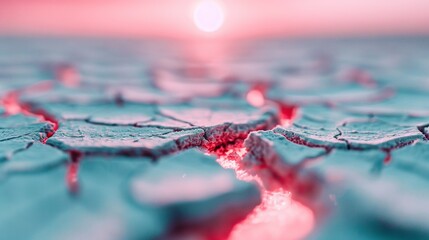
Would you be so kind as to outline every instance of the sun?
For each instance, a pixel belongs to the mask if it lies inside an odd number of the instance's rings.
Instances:
[[[199,30],[206,32],[214,32],[218,30],[222,25],[224,21],[224,13],[222,8],[220,4],[214,0],[203,0],[198,3],[193,13],[193,19],[195,24]]]

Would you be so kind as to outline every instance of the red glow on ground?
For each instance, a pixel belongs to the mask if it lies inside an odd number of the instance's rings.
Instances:
[[[53,127],[52,131],[47,132],[46,136],[40,139],[41,142],[45,144],[48,139],[55,134],[59,126],[59,122],[53,117],[44,111],[37,109],[33,109],[29,106],[20,102],[19,99],[20,94],[24,92],[42,88],[45,89],[47,86],[43,84],[40,86],[35,86],[32,88],[25,89],[21,91],[12,91],[5,95],[1,102],[5,109],[7,115],[21,114],[38,118],[41,121],[50,123]],[[77,174],[78,170],[79,154],[72,152],[71,155],[72,161],[67,165],[66,181],[68,188],[71,193],[76,193],[78,190],[78,181]]]
[[[47,139],[53,135],[58,128],[59,123],[55,118],[51,116],[43,110],[33,109],[29,106],[20,102],[19,99],[20,92],[10,92],[3,98],[1,102],[5,109],[6,115],[22,114],[28,116],[36,117],[43,122],[49,122],[53,127],[53,131],[48,133],[47,134],[47,138],[41,140],[44,144]]]
[[[355,68],[353,69],[348,70],[350,71],[345,72],[343,78],[346,79],[350,80],[362,85],[363,86],[370,87],[374,87],[376,86],[376,82],[373,78],[368,72],[361,69]]]
[[[231,169],[235,170],[237,178],[241,180],[247,181],[258,180],[253,177],[254,176],[249,175],[246,171],[240,168],[240,162],[243,157],[247,152],[246,148],[244,147],[238,146],[240,147],[233,147],[227,151],[225,153],[218,156],[217,161],[223,168],[227,169]]]
[[[27,107],[23,106],[19,100],[21,94],[26,93],[24,92],[39,91],[43,91],[48,90],[52,87],[52,83],[47,81],[45,82],[40,82],[36,84],[24,89],[11,91],[6,94],[5,95],[1,101],[1,103],[4,107],[7,115],[12,115],[21,113],[21,114],[34,116],[35,115],[28,111]]]
[[[65,64],[62,65],[57,67],[56,71],[55,72],[56,78],[64,85],[68,87],[74,87],[78,86],[80,81],[80,77],[76,69],[69,65]]]
[[[21,92],[17,91],[13,91],[9,93],[7,93],[1,102],[5,109],[6,115],[22,114],[28,116],[36,117],[41,121],[50,123],[53,127],[52,131],[48,132],[45,137],[40,140],[42,143],[46,143],[47,139],[54,135],[59,126],[58,120],[53,117],[44,111],[37,109],[32,109],[32,107],[26,104],[20,103],[19,98]],[[47,86],[42,85],[43,88]]]
[[[243,221],[234,227],[229,238],[231,240],[257,240],[262,239],[273,240],[296,239],[301,239],[310,233],[314,226],[315,221],[313,213],[309,208],[291,199],[291,194],[289,192],[281,190],[279,191],[263,193],[262,203],[254,209],[252,213]]]
[[[20,95],[27,92],[36,91],[45,91],[51,89],[53,83],[49,82],[41,82],[39,83],[24,89],[8,92],[2,100],[1,98],[1,103],[5,109],[6,115],[22,114],[24,115],[38,118],[42,122],[49,122],[52,126],[52,131],[48,131],[40,140],[44,145],[48,139],[53,136],[58,129],[59,125],[59,121],[42,109],[35,109],[29,105],[24,103],[20,102]],[[77,179],[78,161],[79,155],[72,153],[72,162],[68,166],[66,178],[67,185],[68,185],[71,192],[77,191]]]
[[[297,106],[291,105],[278,101],[270,101],[266,96],[265,97],[266,93],[267,86],[260,84],[258,84],[253,87],[246,95],[246,99],[249,104],[255,107],[260,107],[267,103],[273,103],[277,105],[279,111],[280,123],[281,125],[286,127],[291,125],[292,122],[296,115],[297,110]]]
[[[315,223],[315,218],[314,214],[310,208],[299,203],[291,198],[291,193],[282,189],[271,191],[267,191],[263,189],[260,179],[256,176],[252,176],[245,170],[240,167],[240,161],[247,152],[246,147],[234,146],[222,155],[218,157],[217,161],[222,167],[235,170],[238,179],[246,181],[257,181],[261,187],[262,195],[262,203],[254,209],[246,218],[234,227],[228,239],[231,240],[258,240],[262,239],[273,240],[296,239],[300,239],[308,235],[313,228]]]
[[[79,189],[78,174],[79,166],[81,155],[81,153],[77,151],[71,151],[70,154],[71,161],[68,163],[66,177],[66,181],[68,189],[71,194],[75,194],[78,193]]]
[[[391,161],[392,156],[391,155],[391,151],[389,150],[385,150],[383,151],[387,154],[386,155],[383,161],[384,164],[389,164]]]
[[[78,162],[72,162],[68,164],[66,178],[67,187],[68,187],[70,193],[77,193],[79,188],[78,181],[78,169],[79,165]]]
[[[17,114],[23,112],[22,108],[18,101],[19,96],[18,92],[11,92],[7,94],[6,94],[4,98],[2,100],[2,105],[4,106],[6,114],[8,115],[12,115]]]
[[[280,113],[280,117],[281,125],[284,126],[289,126],[292,124],[292,120],[295,118],[297,110],[297,107],[292,105],[285,104],[283,103],[277,102],[279,109]]]
[[[262,92],[260,90],[256,89],[251,89],[247,94],[246,98],[247,100],[252,106],[259,107],[263,106],[265,102],[264,96]]]
[[[265,98],[266,86],[261,84],[256,84],[258,85],[253,86],[251,90],[247,93],[246,98],[246,99],[248,102],[250,104],[255,107],[260,107],[264,105],[266,103]]]

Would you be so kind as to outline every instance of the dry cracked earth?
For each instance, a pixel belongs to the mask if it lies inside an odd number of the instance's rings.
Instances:
[[[0,38],[0,95],[1,99],[0,136],[0,239],[113,239],[325,239],[429,239],[429,39],[384,39],[296,41],[268,40],[235,46],[222,60],[211,64],[192,61],[187,57],[189,49],[153,41],[90,39],[52,39]]]

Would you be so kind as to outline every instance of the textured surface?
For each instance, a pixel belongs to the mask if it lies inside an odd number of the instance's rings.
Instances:
[[[232,46],[235,52],[226,53],[222,61],[196,62],[177,44],[114,40],[0,38],[0,193],[0,230],[2,238],[11,239],[250,239],[427,239],[429,235],[429,189],[429,107],[429,44],[427,39],[402,39],[305,41],[266,40],[241,46]],[[158,55],[150,48],[154,46],[168,51]]]

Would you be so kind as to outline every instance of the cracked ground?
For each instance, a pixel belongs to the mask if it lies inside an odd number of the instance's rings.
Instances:
[[[268,40],[238,45],[220,61],[204,63],[189,59],[180,46],[165,42],[97,39],[49,39],[1,38],[0,43],[0,194],[0,239],[206,239],[210,240],[281,239],[429,239],[429,41],[425,39],[398,39],[294,41]]]

